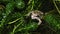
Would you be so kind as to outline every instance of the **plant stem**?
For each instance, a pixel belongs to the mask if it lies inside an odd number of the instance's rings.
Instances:
[[[60,11],[54,0],[53,1],[53,2],[59,14],[60,14]]]

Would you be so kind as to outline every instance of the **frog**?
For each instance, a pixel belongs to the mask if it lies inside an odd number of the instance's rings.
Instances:
[[[39,21],[38,24],[39,26],[42,22],[41,18],[42,20],[43,18],[43,14],[45,14],[41,11],[37,10],[33,10],[31,11],[27,14],[27,15],[31,17],[31,19],[35,19]]]

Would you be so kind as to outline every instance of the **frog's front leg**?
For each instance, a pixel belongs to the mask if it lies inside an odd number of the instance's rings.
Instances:
[[[39,21],[38,24],[39,26],[42,22],[41,19],[38,17],[31,16],[32,19],[35,19]]]

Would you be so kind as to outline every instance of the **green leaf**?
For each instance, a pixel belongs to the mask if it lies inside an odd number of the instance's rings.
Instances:
[[[60,15],[60,11],[55,1],[53,0],[54,6],[55,4],[56,9]]]
[[[1,21],[0,27],[1,27],[5,24],[7,23],[5,23],[6,19],[11,12],[13,11],[14,7],[14,3],[8,3],[6,6],[5,12],[3,14],[3,19]]]
[[[28,11],[29,11],[33,10],[34,4],[34,0],[29,0],[27,4],[29,6],[25,9]]]
[[[38,26],[37,23],[32,20],[28,21],[30,22],[25,22],[23,18],[21,16],[21,19],[15,23],[18,23],[17,25],[15,24],[15,25],[12,32],[10,33],[12,34],[13,32],[13,34],[17,32],[22,32],[23,34],[24,31],[28,31],[26,32],[31,31],[35,31],[33,30],[37,29]],[[28,24],[27,25],[27,23],[28,23]]]
[[[22,17],[20,13],[16,12],[14,14],[10,14],[6,19],[6,22],[8,22],[8,24],[11,24],[16,22],[22,18],[19,17]]]
[[[25,6],[25,4],[23,0],[15,0],[16,4],[16,7],[19,9],[23,9]]]
[[[59,13],[58,15],[56,11],[56,14],[54,11],[53,13],[49,13],[45,15],[44,20],[48,23],[51,28],[53,28],[54,31],[58,33],[59,30],[60,32],[60,16]]]

